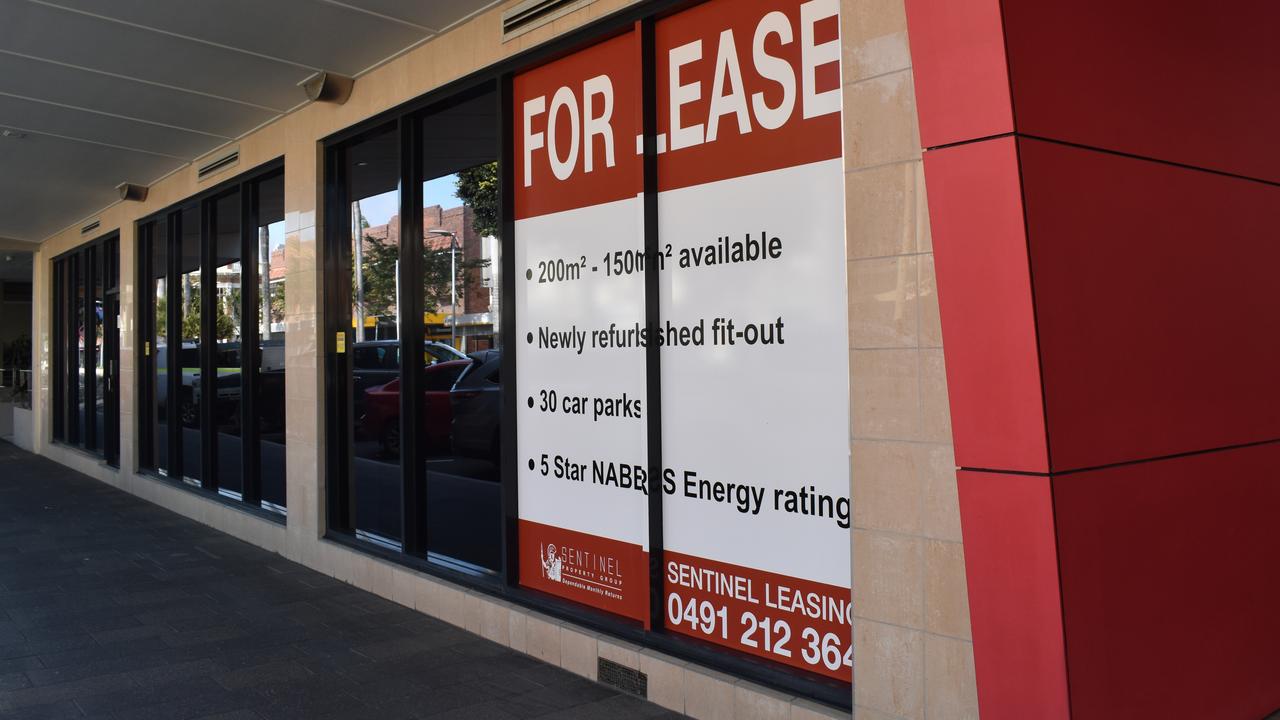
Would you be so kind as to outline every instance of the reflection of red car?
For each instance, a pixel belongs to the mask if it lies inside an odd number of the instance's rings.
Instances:
[[[450,391],[462,371],[471,364],[469,360],[457,360],[437,363],[424,368],[423,416],[424,420],[423,440],[429,450],[448,449],[450,445],[451,412]],[[365,390],[365,413],[358,431],[360,435],[378,437],[387,454],[398,455],[400,448],[400,379],[396,378],[390,382]]]

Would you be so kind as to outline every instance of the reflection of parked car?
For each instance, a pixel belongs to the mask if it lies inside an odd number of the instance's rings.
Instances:
[[[425,368],[423,378],[423,413],[424,423],[422,440],[429,450],[448,450],[451,422],[450,390],[459,376],[471,363],[467,360],[452,360],[431,365]],[[398,377],[388,383],[365,391],[365,414],[360,426],[366,435],[378,437],[385,453],[398,456],[400,448],[400,381]]]
[[[400,340],[381,340],[355,343],[352,348],[353,358],[353,371],[354,417],[359,418],[364,414],[365,391],[399,378],[400,369]],[[466,356],[449,345],[428,340],[424,345],[424,362],[429,365],[441,362],[466,359]]]
[[[500,443],[499,419],[501,415],[500,382],[501,352],[497,350],[487,350],[470,354],[470,364],[455,384],[451,393],[452,419],[452,447],[455,454],[481,458],[497,463],[499,459]]]
[[[232,341],[217,342],[215,348],[216,388],[214,416],[218,428],[236,428],[240,426],[241,376],[241,343]],[[283,341],[265,341],[261,346],[261,385],[258,413],[264,431],[271,431],[283,427],[284,388]],[[203,399],[203,390],[200,380],[200,343],[186,341],[179,352],[182,368],[182,383],[179,412],[182,424],[188,427],[197,427],[200,421],[198,409]],[[157,346],[160,379],[157,389],[160,403],[164,403],[167,387],[164,380],[166,356],[164,345]]]
[[[189,427],[195,427],[199,421],[197,409],[199,398],[199,349],[196,343],[184,340],[179,351],[179,363],[181,374],[178,414],[182,424]],[[158,380],[156,388],[157,400],[161,407],[167,407],[167,347],[163,344],[158,343],[156,349]]]

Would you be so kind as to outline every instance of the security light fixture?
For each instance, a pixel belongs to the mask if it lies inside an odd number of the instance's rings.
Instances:
[[[119,196],[122,201],[145,201],[149,189],[145,186],[125,182],[116,186],[116,190]]]
[[[309,100],[317,102],[329,102],[340,105],[345,103],[349,97],[354,83],[354,79],[346,76],[320,71],[302,81],[299,85],[304,91]]]

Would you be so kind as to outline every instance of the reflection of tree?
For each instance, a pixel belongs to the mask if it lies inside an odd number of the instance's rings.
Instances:
[[[270,321],[272,325],[284,322],[285,316],[285,286],[286,280],[282,278],[276,281],[270,285]]]
[[[364,285],[364,317],[386,317],[396,315],[396,274],[399,248],[387,240],[366,234],[364,248],[362,274]],[[423,307],[428,310],[449,304],[452,286],[450,275],[452,260],[447,242],[441,247],[425,246],[423,256]],[[473,280],[467,271],[487,266],[489,262],[484,259],[464,260],[460,248],[457,254],[457,286],[460,297]]]
[[[452,286],[450,279],[450,270],[455,258],[451,257],[450,245],[446,242],[439,248],[428,246],[424,247],[424,278],[423,287],[424,307],[429,311],[435,308],[450,305]],[[481,258],[465,260],[460,246],[456,254],[457,286],[457,293],[460,305],[466,292],[478,279],[477,274],[468,271],[484,267],[490,264],[488,260]]]
[[[168,332],[167,319],[167,297],[163,294],[158,294],[155,301],[155,333],[158,338],[162,338],[166,337]]]
[[[183,309],[182,323],[183,340],[199,340],[201,331],[200,310],[200,300],[201,292],[199,286],[193,286],[187,294],[187,306]],[[215,322],[217,340],[230,340],[235,337],[238,325],[235,318],[226,313],[218,313]],[[239,289],[231,291],[237,295],[236,302],[238,303]],[[158,311],[158,317],[163,313]]]
[[[457,172],[456,196],[473,209],[474,215],[473,229],[479,237],[498,237],[500,220],[498,162],[492,162]]]
[[[500,217],[498,164],[494,162],[459,171],[455,176],[456,195],[470,210],[471,227],[459,233],[456,254],[450,250],[450,237],[429,234],[422,240],[422,306],[428,313],[449,306],[455,283],[460,304],[468,291],[482,280],[477,270],[488,266],[490,261],[474,254],[468,260],[463,244],[476,239],[498,235]],[[359,266],[352,269],[354,320],[395,317],[397,313],[397,274],[400,249],[398,234],[389,225],[387,231],[371,230],[370,224],[357,201],[352,205],[354,224],[362,238],[357,253]],[[283,307],[283,287],[279,287],[281,302]],[[450,277],[455,267],[457,277]]]
[[[238,330],[241,326],[242,291],[240,287],[232,287],[222,298],[223,309],[218,315],[218,340],[235,339],[239,334]],[[224,335],[222,322],[224,318],[230,321],[231,333]]]
[[[396,306],[396,273],[399,248],[387,241],[371,235],[365,235],[362,270],[364,309],[364,317],[375,317],[392,315]],[[362,217],[362,225],[367,227],[367,222]]]

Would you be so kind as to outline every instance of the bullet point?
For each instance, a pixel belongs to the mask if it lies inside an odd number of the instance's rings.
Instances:
[[[531,280],[533,276],[532,270],[527,268],[526,273],[526,279]]]
[[[533,459],[528,460],[528,466],[530,471],[534,470],[535,466],[535,463]]]
[[[532,332],[528,332],[530,333],[527,333],[527,341],[530,345],[531,344],[533,343],[534,337]]]
[[[534,399],[530,396],[527,401],[529,409],[534,407]]]

